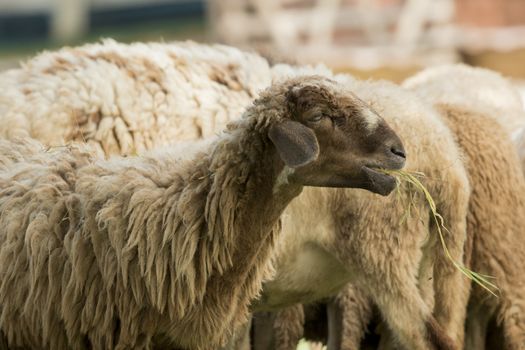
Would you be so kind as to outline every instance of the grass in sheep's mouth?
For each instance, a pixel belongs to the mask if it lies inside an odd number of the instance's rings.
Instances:
[[[393,170],[377,169],[381,172],[395,177],[398,184],[397,188],[398,194],[401,182],[403,181],[414,187],[416,191],[423,194],[431,210],[431,213],[436,225],[440,241],[447,258],[452,262],[455,267],[461,271],[464,275],[496,297],[499,290],[499,288],[488,279],[494,279],[493,276],[486,275],[474,272],[453,258],[450,253],[443,237],[443,231],[449,232],[445,225],[444,219],[437,211],[436,205],[431,195],[418,178],[426,176],[420,172],[410,172],[402,170]],[[406,220],[410,215],[410,208],[413,206],[414,198],[411,192],[407,211],[403,217],[402,221]]]

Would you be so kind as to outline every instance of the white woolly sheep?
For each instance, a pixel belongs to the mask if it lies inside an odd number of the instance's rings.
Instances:
[[[424,71],[409,79],[403,84],[424,98],[435,104],[454,133],[466,157],[466,162],[472,187],[472,195],[468,220],[469,249],[466,254],[473,269],[487,275],[494,276],[501,293],[500,298],[489,298],[475,285],[469,304],[469,316],[467,320],[467,349],[484,349],[489,321],[497,315],[495,324],[501,324],[503,337],[508,349],[525,349],[525,279],[520,268],[525,260],[525,242],[523,232],[525,225],[525,199],[521,197],[525,190],[525,181],[520,171],[520,160],[516,150],[523,152],[516,144],[520,140],[515,137],[513,145],[508,135],[520,117],[525,125],[525,117],[516,90],[507,82],[499,76],[486,70],[477,70],[463,65],[429,72]],[[448,80],[450,76],[463,78],[462,85],[471,87],[458,100],[458,96],[446,94],[450,84]],[[494,101],[487,109],[478,96],[477,91],[491,92]]]
[[[238,117],[262,89],[270,85],[271,76],[267,62],[260,56],[243,52],[234,48],[219,45],[207,46],[190,42],[173,44],[121,44],[108,39],[101,43],[72,48],[65,48],[55,52],[45,52],[26,62],[19,68],[0,74],[0,113],[2,120],[0,137],[31,136],[51,146],[59,146],[71,141],[85,141],[104,154],[132,155],[174,141],[189,140],[212,136],[229,121]]]
[[[288,262],[282,256],[277,259],[283,268],[276,281],[268,283],[260,308],[266,303],[271,307],[279,307],[312,300],[334,294],[349,280],[353,280],[376,298],[381,310],[403,345],[415,349],[427,349],[432,342],[438,348],[452,348],[451,342],[459,344],[463,341],[461,329],[467,296],[467,283],[444,256],[437,242],[435,227],[431,224],[424,198],[415,198],[415,204],[425,221],[411,219],[404,223],[400,222],[412,192],[403,188],[398,198],[382,199],[357,191],[308,191],[293,202],[284,218],[285,241],[297,247],[282,253],[290,259],[301,262],[301,249],[323,263],[316,266],[316,276],[287,271]],[[413,95],[391,84],[381,83],[356,82],[346,76],[336,76],[389,118],[394,127],[410,141],[409,152],[415,159],[408,163],[411,169],[425,172],[428,176],[426,183],[450,227],[451,234],[445,237],[455,259],[461,262],[465,232],[465,221],[469,190],[468,181],[451,134],[434,112],[416,100]],[[294,67],[280,64],[269,68],[266,62],[259,65],[242,65],[244,77],[250,72],[269,81],[306,72],[332,76],[331,71],[321,67]],[[183,125],[173,120],[175,132],[152,128],[138,132],[153,136],[162,134],[157,144],[177,140],[179,135],[186,139],[202,136],[193,122]],[[192,84],[192,93],[195,97],[215,84],[207,73],[215,68],[224,71],[218,63],[200,62],[197,57],[181,66],[183,73],[192,65],[209,64],[213,69],[197,71],[190,81],[203,81],[202,85]],[[435,259],[436,300],[441,307],[436,309],[435,316],[425,301],[431,291],[419,291],[417,278],[427,278],[432,274],[431,267],[424,264],[428,259]],[[228,103],[213,104],[226,115],[251,99],[238,91],[239,100],[228,99]],[[129,62],[135,62],[126,53],[125,45],[119,45],[119,50],[113,50],[109,48],[96,48],[110,57],[115,52],[121,52],[119,66],[124,67]],[[81,138],[77,128],[73,138],[56,130],[49,133],[52,141],[42,140],[47,143]],[[195,110],[185,108],[169,116],[176,118],[186,115],[198,116],[204,106],[192,105]],[[166,88],[168,96],[181,94],[188,84],[180,88],[175,84]],[[83,79],[88,79],[79,65],[67,68]],[[371,112],[368,125],[373,130],[376,118]],[[95,49],[91,46],[68,50],[84,52]],[[214,115],[204,112],[201,117],[206,121]],[[235,93],[228,89],[220,92],[230,96]],[[248,89],[256,93],[256,89],[241,85],[241,89]],[[86,141],[93,140],[93,134],[87,133]],[[40,76],[39,71],[28,71],[29,79],[32,73]],[[228,67],[228,60],[221,61],[222,67]],[[40,88],[33,84],[31,94]],[[155,51],[164,52],[157,46],[153,46]],[[102,147],[109,154],[113,149]],[[376,252],[388,252],[387,257]],[[135,114],[140,115],[141,111],[135,108]],[[114,79],[105,79],[111,85]],[[67,49],[61,54],[68,56]],[[240,56],[234,55],[233,62]],[[68,99],[75,100],[74,94]],[[298,266],[291,264],[293,270]]]
[[[132,155],[176,141],[192,140],[211,137],[228,122],[238,117],[262,89],[270,85],[275,77],[315,74],[331,77],[330,71],[322,66],[297,68],[281,64],[272,68],[263,57],[223,45],[205,45],[192,42],[122,44],[108,39],[99,43],[42,53],[24,63],[21,67],[0,73],[0,136],[8,138],[30,136],[50,146],[60,146],[72,141],[87,142],[102,154]]]
[[[396,169],[404,164],[405,158],[393,153],[391,149],[403,150],[399,138],[377,114],[377,127],[371,131],[368,125],[371,110],[337,83],[320,77],[303,77],[274,86],[260,96],[238,122],[234,122],[209,148],[184,160],[170,148],[145,156],[98,161],[74,147],[42,149],[38,143],[27,141],[0,141],[0,327],[10,347],[61,349],[67,348],[126,349],[180,347],[187,349],[211,349],[223,343],[235,328],[245,322],[250,301],[258,295],[262,281],[271,271],[269,260],[279,233],[279,217],[288,203],[301,192],[303,185],[367,188],[385,195],[395,188],[395,179],[373,170],[372,166]]]
[[[507,78],[495,71],[479,67],[475,67],[464,64],[451,64],[449,65],[440,65],[425,69],[408,78],[403,82],[403,86],[410,89],[416,86],[425,86],[425,90],[432,91],[433,99],[439,102],[446,102],[461,105],[474,101],[479,103],[478,108],[483,106],[501,109],[520,109],[523,105],[518,91]],[[450,90],[444,89],[443,85],[448,86]],[[501,116],[506,121],[507,116]],[[471,104],[470,108],[477,108]]]
[[[494,277],[494,282],[499,288],[499,298],[487,298],[486,292],[476,284],[472,290],[466,326],[466,349],[483,349],[488,329],[489,321],[494,320],[496,325],[501,325],[505,349],[525,349],[525,278],[521,267],[525,261],[525,243],[523,231],[525,224],[525,199],[522,195],[525,191],[525,179],[522,174],[519,159],[511,140],[493,117],[452,105],[438,105],[451,129],[455,132],[459,143],[466,156],[466,163],[472,188],[472,194],[467,222],[467,232],[469,236],[467,244],[466,259],[473,270]]]

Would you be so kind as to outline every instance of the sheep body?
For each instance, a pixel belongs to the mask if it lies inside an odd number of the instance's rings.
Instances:
[[[208,171],[210,163],[181,166],[178,157],[168,151],[161,157],[88,164],[90,159],[65,150],[42,155],[33,144],[31,149],[24,146],[25,161],[12,166],[13,170],[3,169],[0,209],[0,221],[7,227],[2,236],[1,260],[4,264],[0,293],[2,304],[1,327],[11,345],[57,349],[86,347],[85,336],[92,348],[150,348],[154,341],[183,347],[204,349],[221,342],[235,324],[244,322],[248,300],[256,296],[260,282],[270,271],[263,262],[269,258],[269,247],[261,247],[257,260],[259,266],[248,269],[244,286],[229,286],[225,291],[221,283],[229,284],[216,276],[221,273],[228,282],[235,247],[230,243],[235,228],[218,227],[222,225],[233,225],[234,193],[226,192],[214,199],[206,199],[206,193],[223,184],[211,185]],[[225,212],[217,216],[217,229],[206,234],[202,213]],[[9,154],[14,146],[3,141],[1,154]],[[208,214],[207,225],[212,226],[213,214]],[[272,242],[273,233],[263,239]],[[224,209],[212,208],[220,202]],[[175,215],[179,220],[164,220]]]
[[[230,121],[238,117],[260,92],[274,81],[301,75],[321,75],[332,78],[331,71],[322,65],[298,67],[281,64],[271,67],[263,57],[223,45],[205,45],[192,42],[122,44],[107,38],[99,43],[41,53],[16,68],[0,74],[0,114],[2,118],[0,136],[7,138],[18,137],[33,137],[50,146],[61,146],[73,141],[89,143],[100,155],[135,155],[156,147],[176,142],[212,137]]]
[[[473,111],[492,114],[501,124],[506,131],[516,140],[518,136],[525,128],[525,114],[521,97],[518,90],[513,84],[498,73],[487,69],[458,64],[432,67],[424,70],[404,81],[403,86],[410,89],[418,88],[420,94],[431,96],[434,103],[445,103],[463,107]]]

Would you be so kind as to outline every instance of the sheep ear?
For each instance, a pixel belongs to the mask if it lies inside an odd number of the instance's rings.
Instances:
[[[317,139],[313,131],[307,127],[298,122],[290,120],[285,120],[277,124],[272,125],[269,130],[269,137],[275,146],[279,155],[286,165],[293,168],[305,165],[317,159],[319,152],[319,147]]]

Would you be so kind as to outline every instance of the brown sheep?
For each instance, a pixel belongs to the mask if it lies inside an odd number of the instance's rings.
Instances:
[[[176,347],[187,349],[211,349],[220,345],[247,319],[249,302],[258,295],[262,282],[271,272],[270,258],[279,234],[279,219],[285,206],[307,186],[361,187],[385,195],[395,188],[395,178],[375,171],[374,167],[398,169],[406,160],[391,150],[404,151],[399,138],[379,116],[375,115],[375,129],[368,128],[371,110],[340,85],[325,78],[305,77],[278,84],[264,91],[239,121],[235,122],[207,148],[182,156],[172,147],[139,157],[97,160],[75,147],[44,149],[35,141],[0,141],[0,328],[10,346],[39,349],[142,349]]]
[[[466,281],[444,256],[436,239],[437,235],[429,217],[428,208],[422,197],[415,197],[415,205],[425,218],[424,222],[412,219],[404,223],[400,222],[412,192],[403,188],[398,197],[385,200],[359,191],[307,191],[291,204],[284,217],[284,226],[290,243],[305,244],[304,238],[311,241],[306,251],[328,263],[319,265],[315,275],[299,274],[295,276],[279,275],[275,283],[268,283],[265,298],[259,304],[259,308],[269,301],[269,307],[277,307],[324,298],[339,291],[347,281],[353,280],[373,295],[401,342],[406,348],[423,349],[433,346],[440,348],[453,348],[452,343],[461,344],[463,335],[458,324],[463,322],[467,294]],[[108,93],[106,97],[120,107],[104,115],[106,129],[92,123],[94,130],[110,130],[105,135],[109,141],[116,137],[122,146],[128,132],[139,136],[144,135],[160,144],[184,138],[197,138],[207,133],[199,133],[199,125],[220,125],[214,122],[216,115],[224,116],[250,101],[251,97],[243,89],[257,94],[257,90],[249,80],[232,78],[257,76],[256,82],[276,80],[306,72],[331,76],[332,72],[322,67],[294,67],[286,65],[244,64],[243,56],[229,50],[234,70],[222,53],[220,63],[197,55],[182,62],[161,59],[168,52],[177,52],[177,44],[125,45],[112,43],[65,50],[46,56],[53,67],[64,60],[69,63],[56,74],[43,72],[30,62],[18,72],[29,91],[29,96],[36,99],[43,111],[48,111],[50,102],[41,99],[59,90],[69,94],[68,101],[76,101],[75,90],[64,89],[70,80],[72,85],[112,87],[120,92],[124,83],[133,97],[145,93],[149,100],[172,101],[179,96],[198,98],[198,104],[168,104],[169,108],[158,108],[156,103],[133,104],[131,109],[121,103],[121,94]],[[426,172],[426,181],[451,229],[446,239],[456,260],[462,262],[462,246],[465,239],[465,220],[469,191],[468,181],[451,134],[438,118],[410,94],[391,84],[353,81],[349,76],[335,76],[380,112],[388,116],[389,122],[411,142],[409,151],[418,161],[409,161],[410,169]],[[420,291],[418,277],[431,274],[430,267],[421,264],[430,258],[445,267],[435,274],[437,301],[452,300],[434,313],[425,302],[433,290]],[[136,77],[147,76],[150,69],[161,74],[155,79],[137,82],[136,90],[130,85],[100,73],[108,69],[115,74],[126,74],[128,67],[144,73]],[[46,142],[58,143],[83,136],[87,142],[99,142],[98,132],[77,133],[81,128],[71,127],[73,138],[60,127],[41,137],[51,137]],[[145,114],[145,120],[150,120],[148,113],[169,112],[163,115],[164,124],[148,124],[138,128],[139,124],[123,125],[118,119],[128,120],[130,110],[137,116]],[[48,129],[61,122],[73,127],[74,116],[61,106],[50,103],[63,111],[63,121],[46,121]],[[218,84],[226,88],[217,90],[216,71],[225,73],[221,80],[227,82],[244,82],[237,84]],[[82,116],[89,118],[90,105],[88,101],[75,110]],[[27,103],[6,106],[15,114],[23,109],[27,118]],[[184,77],[181,86],[162,71],[166,66],[174,75]],[[209,53],[215,48],[192,43],[192,52],[203,50]],[[367,124],[372,131],[375,127],[375,114],[371,112]],[[289,277],[302,279],[298,286],[286,282]],[[96,72],[97,80],[92,83],[85,71]],[[336,270],[340,279],[324,279]],[[147,60],[149,69],[141,62],[150,55],[156,60]],[[114,153],[118,148],[102,148],[107,154]],[[283,256],[302,257],[297,254],[283,251]],[[460,292],[449,295],[453,285]],[[323,279],[322,283],[311,283],[315,278]],[[81,89],[78,95],[83,98],[85,89]],[[211,105],[216,113],[208,113]],[[422,135],[437,133],[429,138]],[[280,284],[279,291],[272,287]],[[154,146],[152,141],[145,148]],[[79,55],[85,59],[77,61]]]

